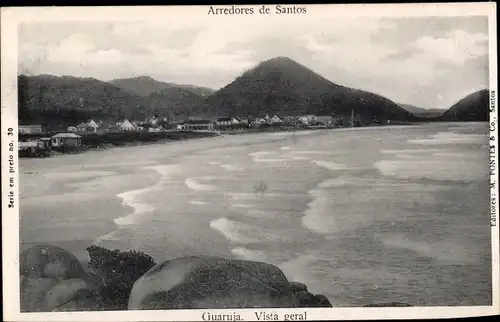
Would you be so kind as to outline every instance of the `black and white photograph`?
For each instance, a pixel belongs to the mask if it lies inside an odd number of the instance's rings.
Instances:
[[[12,320],[113,320],[115,316],[144,320],[145,314],[157,314],[151,320],[221,321],[294,321],[340,318],[337,308],[363,319],[389,317],[416,316],[490,315],[499,313],[497,193],[496,30],[495,3],[455,5],[269,5],[249,6],[16,8],[2,9],[2,176],[4,272],[4,302]],[[89,315],[68,316],[75,310]]]

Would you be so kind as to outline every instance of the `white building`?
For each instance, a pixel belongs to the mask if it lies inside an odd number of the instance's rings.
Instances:
[[[51,145],[54,147],[71,148],[75,148],[80,147],[82,143],[81,136],[78,135],[74,133],[59,133],[51,137]]]
[[[88,131],[91,132],[96,133],[98,130],[99,126],[94,120],[90,120],[87,124]]]
[[[124,131],[135,131],[136,129],[136,128],[129,120],[125,119],[120,125],[120,129]]]
[[[278,115],[276,114],[272,116],[269,121],[270,124],[279,124],[283,123],[283,119]]]
[[[313,124],[317,122],[317,116],[313,115],[304,115],[299,117],[299,122],[300,120],[303,124],[308,125]]]
[[[18,133],[21,134],[41,134],[42,132],[42,125],[19,125],[18,128]]]

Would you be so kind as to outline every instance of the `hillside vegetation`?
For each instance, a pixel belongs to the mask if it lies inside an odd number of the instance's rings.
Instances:
[[[455,122],[460,121],[487,121],[489,112],[489,90],[483,89],[467,96],[462,99],[455,104],[449,109],[436,119],[442,121],[451,121]]]
[[[157,82],[155,92],[150,87],[146,96],[146,89],[140,86],[136,89],[120,87],[110,83],[91,78],[81,78],[66,76],[59,77],[48,75],[29,76],[21,75],[18,79],[18,93],[19,115],[20,124],[42,124],[52,128],[59,128],[77,124],[92,118],[113,121],[125,119],[140,119],[150,118],[153,114],[171,119],[183,119],[191,114],[191,109],[197,106],[201,106],[204,98],[190,90],[180,87],[161,86],[161,82]]]
[[[401,107],[418,117],[423,118],[435,118],[441,115],[446,111],[442,109],[426,109],[412,105],[408,104],[399,104]]]
[[[52,127],[64,126],[70,124],[76,124],[91,118],[97,118],[107,120],[113,120],[127,118],[142,118],[149,114],[148,101],[142,97],[128,92],[114,85],[91,78],[79,78],[67,76],[59,77],[47,75],[31,76],[20,75],[18,79],[18,102],[20,124],[42,124]]]
[[[191,85],[181,85],[177,84],[158,81],[148,76],[141,76],[132,78],[116,79],[109,82],[114,85],[123,89],[131,93],[134,93],[141,96],[148,96],[154,93],[160,93],[166,90],[174,89],[178,89],[188,91],[200,96],[209,96],[215,92],[213,89]]]
[[[354,115],[359,124],[383,123],[389,120],[406,122],[420,120],[416,116],[391,100],[376,94],[335,84],[304,66],[286,57],[276,57],[263,62],[244,73],[228,85],[212,94],[211,89],[189,85],[180,85],[161,82],[146,76],[103,82],[93,78],[59,77],[46,75],[32,76],[19,75],[19,116],[21,124],[43,124],[54,128],[75,124],[94,118],[113,121],[126,118],[140,120],[155,115],[175,121],[183,120],[191,116],[213,117],[218,116],[256,117],[267,114],[278,114],[282,116],[311,114],[347,117]]]
[[[398,120],[413,120],[413,115],[388,99],[378,95],[364,91],[349,88],[335,84],[302,65],[286,57],[277,57],[261,63],[254,68],[246,72],[231,83],[206,99],[204,113],[208,115],[255,116],[264,114],[297,115],[309,114],[326,115],[349,115],[354,111],[356,117],[369,121]]]

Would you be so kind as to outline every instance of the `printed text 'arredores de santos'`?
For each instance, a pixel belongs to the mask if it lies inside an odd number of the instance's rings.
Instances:
[[[276,5],[271,7],[269,6],[261,6],[260,8],[232,6],[223,8],[219,7],[210,6],[208,10],[208,15],[239,15],[268,14],[287,14],[285,15],[294,14],[307,14],[307,8],[303,6],[301,7],[293,5],[293,6]]]

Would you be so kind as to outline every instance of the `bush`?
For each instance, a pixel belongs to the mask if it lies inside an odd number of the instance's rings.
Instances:
[[[96,285],[95,291],[92,295],[95,305],[95,309],[104,310],[108,309],[113,310],[126,310],[130,293],[134,282],[155,265],[153,258],[145,253],[136,251],[130,251],[122,252],[118,250],[111,250],[98,246],[93,245],[87,248],[90,258],[89,267],[94,281]]]

